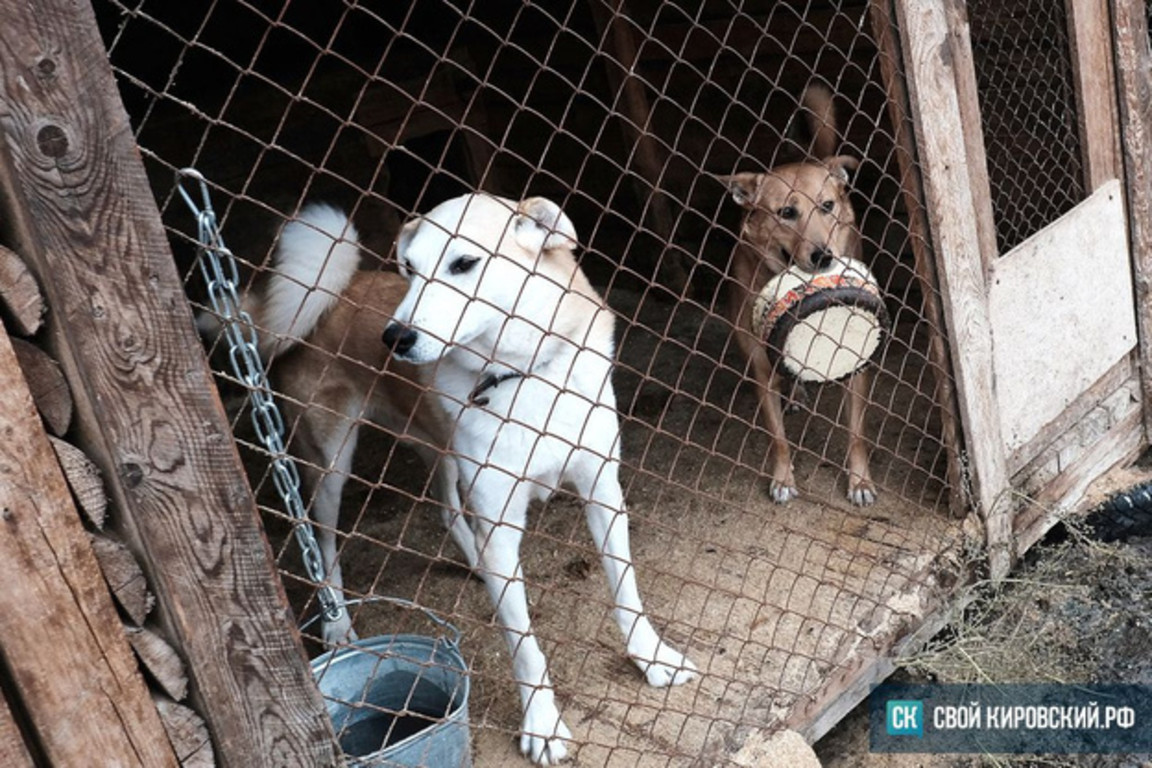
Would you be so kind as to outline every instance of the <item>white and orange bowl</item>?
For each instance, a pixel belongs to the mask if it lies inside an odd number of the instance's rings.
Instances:
[[[866,365],[880,348],[887,324],[887,315],[880,288],[875,278],[864,264],[855,259],[838,259],[831,267],[819,273],[808,273],[793,267],[771,279],[755,298],[752,319],[753,330],[764,343],[770,360],[778,369],[802,381],[823,382],[845,378]]]

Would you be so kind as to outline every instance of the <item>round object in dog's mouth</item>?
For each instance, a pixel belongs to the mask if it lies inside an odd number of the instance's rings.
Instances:
[[[793,266],[770,280],[755,299],[752,318],[753,330],[765,344],[770,361],[780,370],[802,381],[813,382],[832,381],[847,377],[867,364],[880,347],[888,319],[879,286],[865,265],[855,259],[838,259],[831,268],[816,274],[807,273]]]

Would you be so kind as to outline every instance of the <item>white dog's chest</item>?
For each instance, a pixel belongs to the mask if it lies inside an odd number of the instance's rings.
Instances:
[[[579,392],[559,389],[554,383],[532,377],[503,380],[482,393],[485,404],[472,404],[465,407],[454,401],[445,403],[454,417],[453,450],[463,462],[479,467],[493,467],[514,478],[529,480],[553,489],[561,485],[571,471],[591,460],[599,464],[618,458],[618,421],[611,387],[606,378],[603,393],[598,399]]]

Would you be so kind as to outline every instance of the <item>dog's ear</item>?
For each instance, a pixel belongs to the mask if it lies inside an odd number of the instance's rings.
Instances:
[[[853,156],[847,155],[841,155],[824,159],[824,161],[831,171],[846,182],[850,180],[851,173],[855,171],[859,165],[859,160]]]
[[[538,253],[558,248],[572,249],[578,245],[576,232],[573,223],[557,204],[543,197],[531,197],[519,203],[513,226],[516,239],[521,246],[530,252]]]
[[[758,191],[763,175],[759,173],[746,172],[727,176],[721,176],[720,180],[727,186],[729,192],[736,203],[745,208],[750,209],[754,207]]]
[[[407,275],[404,271],[405,255],[411,242],[415,235],[421,223],[421,218],[417,216],[413,218],[404,224],[398,234],[396,241],[395,257],[397,261],[401,266],[401,273]]]

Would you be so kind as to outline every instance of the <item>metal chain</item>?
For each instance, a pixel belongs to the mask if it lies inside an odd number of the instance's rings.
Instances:
[[[340,620],[344,610],[334,588],[327,583],[322,554],[300,492],[300,478],[296,463],[286,450],[284,442],[284,421],[273,395],[258,349],[256,330],[251,318],[242,308],[238,293],[238,270],[235,258],[225,245],[211,204],[208,184],[204,176],[192,167],[178,171],[177,190],[198,221],[199,267],[207,288],[212,309],[221,320],[223,334],[227,340],[230,365],[237,379],[248,389],[253,425],[258,437],[270,455],[273,482],[293,523],[295,536],[301,551],[304,567],[310,580],[319,587],[318,596],[322,614],[327,621]],[[183,184],[185,178],[198,182],[203,207],[198,206]]]

